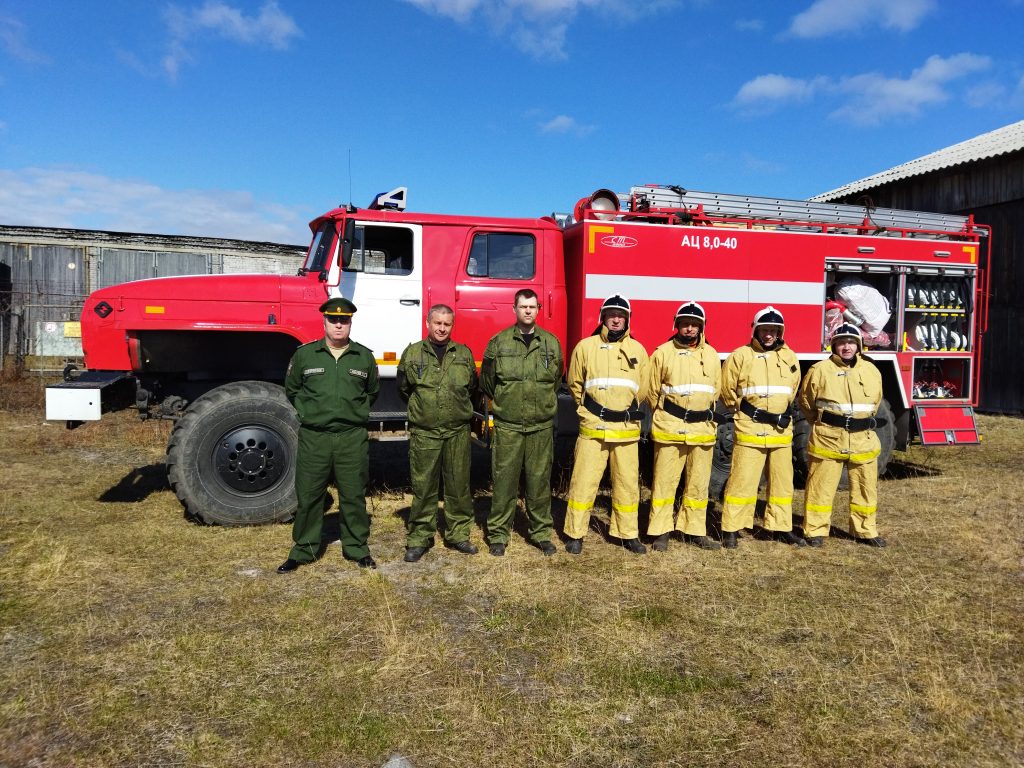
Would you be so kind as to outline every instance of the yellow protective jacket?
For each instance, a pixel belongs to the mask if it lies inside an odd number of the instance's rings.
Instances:
[[[639,421],[618,422],[602,420],[583,406],[585,394],[589,394],[600,405],[611,410],[623,411],[645,399],[649,358],[644,347],[630,336],[628,330],[623,338],[616,342],[607,341],[607,329],[602,326],[600,334],[582,339],[573,351],[567,376],[567,384],[577,406],[581,437],[605,440],[609,442],[631,442],[640,439],[641,427]]]
[[[801,377],[799,362],[791,349],[784,344],[771,351],[766,352],[755,338],[747,345],[734,350],[726,361],[722,372],[722,400],[734,414],[735,442],[765,448],[792,445],[793,422],[783,429],[773,424],[759,423],[740,411],[740,402],[745,400],[755,407],[776,414],[786,413],[797,396]]]
[[[859,419],[875,416],[882,398],[882,378],[876,366],[859,352],[853,366],[846,365],[836,354],[817,363],[808,371],[800,389],[799,405],[808,421],[813,424],[808,446],[809,453],[820,458],[849,461],[856,464],[866,463],[876,458],[880,452],[880,441],[873,428],[853,433],[843,428],[819,422],[819,414],[824,410]]]
[[[717,428],[713,421],[689,423],[663,409],[666,400],[691,411],[703,411],[714,408],[720,394],[721,384],[721,364],[716,350],[704,342],[703,334],[695,348],[681,345],[674,337],[657,348],[651,356],[647,384],[647,402],[653,413],[651,438],[658,443],[711,444],[715,443]]]

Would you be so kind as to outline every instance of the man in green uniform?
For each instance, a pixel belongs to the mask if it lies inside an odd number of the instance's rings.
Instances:
[[[406,562],[417,562],[433,544],[437,526],[439,483],[443,475],[444,486],[445,542],[448,547],[467,555],[476,554],[477,549],[469,540],[473,511],[469,485],[470,459],[470,436],[469,427],[478,390],[478,378],[474,358],[468,347],[450,340],[455,313],[448,305],[438,304],[430,307],[426,323],[428,334],[426,339],[409,345],[402,354],[397,373],[397,382],[400,395],[407,403],[410,428],[410,470],[413,498],[407,523]]]
[[[563,365],[563,353],[557,337],[536,325],[540,305],[537,293],[530,289],[521,289],[514,296],[515,325],[496,334],[488,343],[481,368],[481,389],[493,402],[494,430],[492,448],[492,471],[493,491],[491,508],[487,523],[487,538],[490,555],[503,556],[510,538],[510,530],[517,502],[520,475],[525,471],[525,503],[529,524],[528,538],[546,555],[553,555],[557,549],[551,541],[552,528],[550,475],[553,457],[553,429]]]
[[[293,526],[293,546],[285,562],[277,568],[278,573],[288,573],[316,559],[320,549],[327,486],[333,474],[339,495],[340,535],[344,556],[364,568],[377,568],[367,546],[370,523],[365,504],[365,491],[368,478],[368,445],[367,424],[370,408],[379,392],[378,369],[372,351],[350,339],[352,316],[356,311],[355,305],[345,298],[331,298],[319,307],[324,319],[324,338],[299,347],[290,361],[285,380],[286,395],[297,412],[300,422],[295,478],[297,510]]]

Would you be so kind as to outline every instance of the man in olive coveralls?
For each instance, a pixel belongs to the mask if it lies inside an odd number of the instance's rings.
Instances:
[[[285,380],[285,391],[300,420],[295,478],[297,510],[293,526],[293,546],[286,561],[277,569],[279,573],[288,573],[316,559],[320,549],[327,486],[333,474],[339,494],[340,535],[344,556],[364,568],[377,568],[367,546],[370,523],[365,504],[365,490],[368,478],[368,445],[367,424],[370,408],[379,392],[378,369],[372,350],[349,339],[355,305],[345,298],[331,298],[319,307],[324,319],[324,338],[299,347],[290,361]]]
[[[407,402],[410,428],[410,472],[413,497],[407,524],[406,562],[417,562],[433,544],[437,526],[439,484],[443,475],[444,487],[445,543],[450,548],[467,555],[476,554],[477,549],[469,540],[473,514],[469,483],[471,451],[469,427],[478,390],[478,377],[474,358],[468,347],[450,339],[454,321],[454,311],[448,305],[438,304],[430,308],[426,322],[428,338],[409,345],[402,354],[397,373],[397,380],[400,396]]]
[[[493,492],[491,508],[487,523],[487,539],[491,556],[504,556],[517,503],[520,475],[525,472],[525,503],[529,524],[528,538],[546,555],[552,555],[557,551],[552,541],[551,489],[550,478],[553,456],[553,429],[563,365],[563,353],[557,337],[536,325],[540,305],[536,291],[522,288],[514,296],[515,325],[496,334],[488,343],[481,368],[481,389],[493,402],[494,430],[492,448],[492,472]]]

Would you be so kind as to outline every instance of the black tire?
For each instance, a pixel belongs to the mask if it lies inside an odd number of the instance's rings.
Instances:
[[[166,460],[170,485],[190,516],[204,523],[231,526],[256,525],[289,520],[295,513],[294,477],[299,422],[280,385],[258,381],[242,381],[221,386],[196,399],[176,423],[168,443]]]
[[[713,500],[721,500],[730,471],[734,440],[734,423],[730,420],[718,425],[712,461],[711,479],[709,489],[709,498]]]

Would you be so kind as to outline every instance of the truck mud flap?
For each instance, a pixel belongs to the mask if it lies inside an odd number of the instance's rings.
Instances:
[[[926,446],[961,445],[979,444],[980,440],[974,410],[969,406],[947,405],[915,405],[914,410],[922,444]]]

